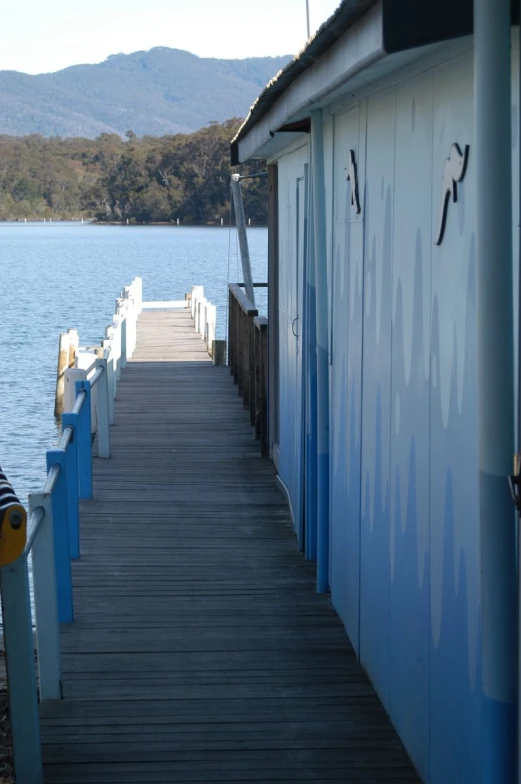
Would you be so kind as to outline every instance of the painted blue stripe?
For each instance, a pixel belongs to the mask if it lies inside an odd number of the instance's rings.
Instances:
[[[514,706],[517,681],[516,677],[517,627],[516,599],[517,593],[515,552],[515,529],[514,516],[506,478],[493,476],[481,470],[479,476],[480,481],[479,492],[481,530],[481,592],[488,599],[482,610],[482,681],[483,702],[482,724],[483,784],[503,784],[514,780],[514,772],[516,767],[515,740],[516,718]]]
[[[516,780],[516,707],[514,703],[503,703],[483,696],[482,701],[482,784],[513,784]]]
[[[317,354],[317,374],[318,378],[317,389],[318,422],[317,489],[317,591],[321,593],[329,590],[329,448],[328,393],[328,350],[318,345]]]
[[[306,364],[307,376],[306,382],[308,387],[307,400],[306,479],[305,534],[305,555],[308,560],[315,560],[317,556],[317,368],[316,345],[316,292],[314,286],[308,284],[307,291],[308,308],[307,347],[307,360]]]

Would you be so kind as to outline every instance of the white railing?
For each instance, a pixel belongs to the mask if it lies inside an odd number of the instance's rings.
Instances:
[[[216,365],[224,365],[226,353],[226,342],[222,340],[216,340],[216,321],[217,311],[216,306],[209,302],[205,296],[203,286],[193,286],[191,291],[187,296],[187,305],[191,311],[191,316],[194,322],[194,327],[204,341],[207,350]]]

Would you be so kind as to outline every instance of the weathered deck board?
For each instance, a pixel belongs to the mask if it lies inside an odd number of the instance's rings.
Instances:
[[[116,424],[112,429],[112,459],[94,462],[94,500],[81,504],[82,558],[73,566],[76,623],[62,631],[65,700],[41,704],[41,718],[46,784],[158,784],[162,782],[398,782],[418,780],[387,717],[356,659],[328,597],[315,594],[314,566],[297,553],[286,504],[277,487],[273,466],[259,456],[259,447],[227,370],[212,366],[186,312],[155,312],[141,314],[136,355],[122,375],[116,406]]]

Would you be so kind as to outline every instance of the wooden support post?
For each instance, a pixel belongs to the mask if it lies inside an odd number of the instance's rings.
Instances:
[[[255,319],[254,340],[254,381],[255,385],[254,389],[255,411],[255,438],[260,440],[261,436],[261,423],[260,418],[261,396],[260,370],[261,350],[261,339],[260,330],[257,325],[258,318]]]
[[[77,329],[68,329],[69,341],[69,356],[68,367],[74,367],[75,365],[76,352],[79,347],[79,335]]]
[[[249,392],[250,424],[255,425],[256,406],[255,391],[255,336],[254,315],[248,315],[247,320],[247,336],[248,362],[248,370],[249,378],[248,382]]]
[[[70,337],[68,333],[61,333],[59,337],[59,347],[57,369],[57,374],[54,413],[56,417],[60,416],[64,409],[64,374],[69,365]]]
[[[230,368],[230,372],[234,378],[234,383],[236,384],[238,380],[237,376],[236,359],[235,325],[236,315],[236,301],[231,290],[229,290],[228,301],[228,363]]]
[[[226,340],[215,340],[214,338],[212,345],[212,356],[213,364],[217,366],[226,366]]]
[[[264,458],[269,456],[268,418],[268,320],[264,317],[255,317],[255,349],[256,387],[256,437],[260,439],[261,443],[261,454]]]
[[[245,366],[244,359],[244,326],[245,316],[243,310],[237,305],[237,318],[235,328],[235,337],[237,349],[237,371],[238,379],[237,383],[239,396],[244,397],[244,370]]]

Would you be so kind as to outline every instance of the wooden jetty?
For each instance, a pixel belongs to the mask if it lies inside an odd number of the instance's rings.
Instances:
[[[315,566],[298,554],[287,505],[278,488],[273,464],[260,456],[248,415],[227,368],[214,366],[187,310],[156,310],[139,316],[136,349],[118,384],[110,460],[93,460],[94,497],[80,505],[81,559],[73,563],[74,624],[62,626],[61,637],[64,700],[43,700],[40,711],[45,784],[158,784],[162,782],[398,782],[418,780],[393,727],[360,666],[327,596],[315,593]]]

